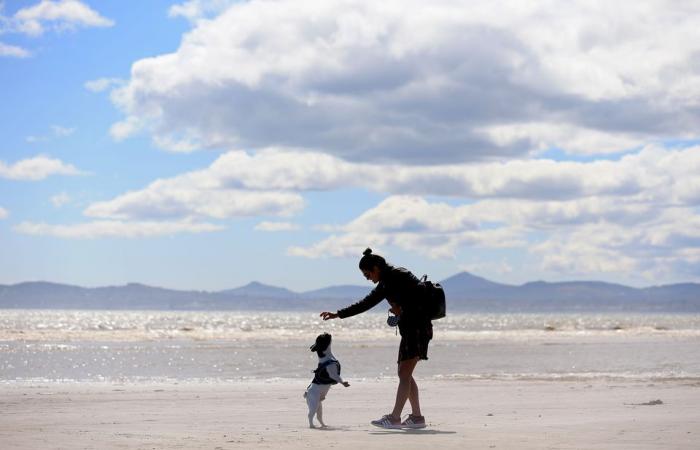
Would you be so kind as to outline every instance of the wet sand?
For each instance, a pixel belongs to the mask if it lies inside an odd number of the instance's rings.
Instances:
[[[419,380],[423,410],[429,424],[427,429],[408,431],[379,429],[368,424],[391,409],[395,391],[395,380],[352,380],[349,388],[333,386],[324,405],[324,418],[328,429],[308,429],[303,393],[308,380],[282,380],[208,384],[11,383],[0,384],[0,449],[217,449],[256,448],[313,449],[452,449],[697,449],[700,441],[700,383],[694,380],[663,382],[598,381],[592,382],[544,381],[499,381]]]

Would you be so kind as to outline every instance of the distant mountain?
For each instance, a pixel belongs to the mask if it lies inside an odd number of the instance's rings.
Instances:
[[[342,300],[353,299],[357,300],[361,299],[371,291],[372,287],[367,285],[367,287],[350,285],[341,285],[339,286],[333,286],[305,292],[301,294],[304,297],[314,299],[344,299]]]
[[[678,284],[645,288],[644,290],[651,298],[664,298],[682,300],[687,300],[689,301],[697,299],[698,295],[698,284],[692,283],[682,283]]]
[[[29,282],[8,286],[0,286],[0,308],[64,308],[75,309],[79,308],[92,309],[177,309],[183,307],[187,309],[194,309],[211,295],[207,293],[194,291],[179,291],[147,286],[142,284],[132,283],[122,286],[114,286],[94,288],[88,288],[44,282]]]
[[[542,281],[531,282],[520,285],[499,284],[464,272],[447,279],[442,283],[449,301],[448,305],[458,311],[508,311],[517,312],[538,311],[542,312],[553,311],[637,311],[700,312],[700,284],[688,283],[639,289],[618,284],[595,281],[576,281],[551,283]]]
[[[484,278],[476,276],[467,272],[461,272],[446,279],[439,283],[444,287],[447,299],[476,300],[487,300],[497,298],[509,298],[512,296],[516,296],[515,292],[516,288],[510,285],[493,282]]]
[[[196,310],[286,310],[333,311],[360,300],[372,290],[372,285],[360,286],[349,285],[333,286],[299,293],[284,288],[253,282],[241,287],[214,292],[173,290],[133,283],[122,286],[87,288],[47,282],[26,282],[8,286],[0,285],[0,308],[135,309]],[[649,287],[639,289],[618,284],[595,281],[546,282],[539,281],[516,285],[498,283],[463,271],[442,281],[447,297],[448,312],[544,312],[575,311],[600,312],[604,311],[645,312],[689,312],[700,313],[700,284],[688,283]]]
[[[283,298],[288,299],[298,297],[299,294],[285,288],[278,287],[267,285],[257,282],[252,282],[244,286],[237,288],[220,291],[219,294],[235,296],[241,296],[265,298]]]
[[[461,272],[450,277],[440,282],[443,287],[448,290],[461,291],[483,291],[503,289],[513,287],[506,284],[497,283],[472,274],[468,272]]]
[[[39,282],[25,282],[9,286],[0,285],[0,307],[7,308],[51,308],[55,307],[62,308],[80,307],[85,304],[85,289],[79,287],[41,281]]]

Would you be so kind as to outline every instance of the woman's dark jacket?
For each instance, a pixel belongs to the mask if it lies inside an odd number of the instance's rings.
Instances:
[[[430,321],[421,306],[424,295],[424,288],[417,277],[405,268],[398,268],[388,265],[381,272],[380,280],[375,288],[362,300],[345,308],[338,310],[337,314],[341,319],[363,313],[380,303],[383,299],[387,299],[390,303],[399,305],[402,311],[401,318],[402,325],[419,325]]]

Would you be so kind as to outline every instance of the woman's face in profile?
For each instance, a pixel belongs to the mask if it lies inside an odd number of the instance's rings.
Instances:
[[[362,270],[363,275],[366,279],[371,281],[375,284],[379,282],[380,276],[380,272],[378,267],[374,266],[371,270]]]

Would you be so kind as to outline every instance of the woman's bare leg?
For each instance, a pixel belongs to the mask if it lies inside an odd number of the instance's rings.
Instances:
[[[415,395],[416,404],[418,399],[418,388],[413,379],[412,374],[420,358],[417,357],[413,359],[401,361],[398,366],[399,384],[397,388],[396,399],[394,408],[391,415],[396,418],[400,418],[404,406],[407,400],[410,396]],[[411,402],[412,407],[414,409],[413,400]],[[411,392],[415,390],[415,394]]]
[[[421,416],[420,404],[419,399],[419,392],[418,387],[413,377],[411,377],[411,382],[409,394],[408,399],[411,406],[412,410],[411,414],[415,416]]]

